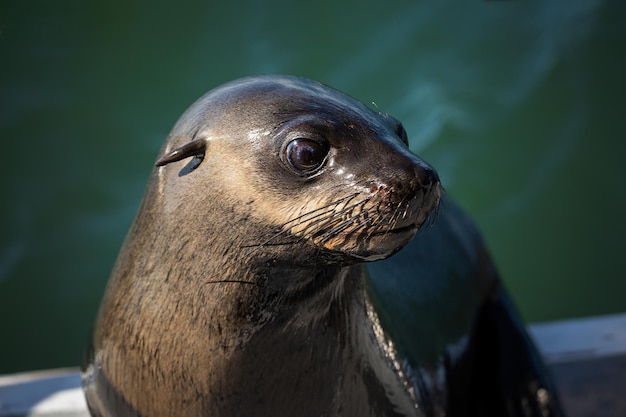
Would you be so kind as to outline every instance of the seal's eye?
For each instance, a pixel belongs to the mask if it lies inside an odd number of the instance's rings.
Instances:
[[[285,149],[285,159],[295,171],[304,174],[311,174],[321,167],[327,157],[330,148],[328,143],[324,140],[316,140],[305,138],[298,138],[291,141]]]

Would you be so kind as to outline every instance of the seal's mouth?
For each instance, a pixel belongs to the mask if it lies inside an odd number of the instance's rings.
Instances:
[[[379,188],[372,192],[368,189],[349,194],[321,204],[307,201],[307,205],[290,209],[288,220],[277,227],[276,232],[265,242],[256,246],[266,246],[307,242],[316,248],[316,256],[324,252],[330,252],[332,262],[347,263],[377,260],[387,258],[399,250],[411,240],[417,231],[427,223],[432,213],[437,211],[440,194],[438,184],[414,190],[409,189],[402,193],[387,189]]]
[[[408,243],[415,235],[419,229],[428,225],[436,215],[439,202],[439,190],[425,196],[420,199],[412,199],[397,205],[396,209],[387,214],[375,209],[368,210],[364,215],[366,219],[375,214],[379,216],[377,220],[370,223],[356,222],[346,229],[333,234],[321,233],[312,237],[311,241],[317,246],[339,254],[343,253],[348,262],[367,262],[385,259],[398,251]]]
[[[415,225],[385,230],[380,230],[355,239],[345,239],[339,244],[333,244],[333,242],[327,242],[323,245],[325,249],[329,250],[335,253],[342,253],[348,260],[348,262],[370,262],[385,259],[394,254],[407,244],[414,236],[420,226],[416,224]]]
[[[389,234],[401,234],[411,232],[415,232],[419,229],[421,225],[419,224],[415,224],[407,226],[390,229],[386,231],[382,230],[376,231],[371,234],[374,236],[379,236]]]

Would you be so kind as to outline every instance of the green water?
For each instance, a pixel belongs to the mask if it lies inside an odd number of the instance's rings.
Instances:
[[[76,365],[118,249],[135,212],[160,145],[180,114],[203,92],[235,77],[268,72],[290,73],[318,79],[396,116],[405,123],[414,150],[438,168],[447,191],[463,204],[479,223],[506,283],[527,321],[539,321],[626,311],[626,186],[625,150],[626,6],[620,1],[467,1],[341,2],[243,1],[217,7],[208,2],[64,1],[33,0],[0,3],[0,133],[2,157],[0,191],[0,372]]]

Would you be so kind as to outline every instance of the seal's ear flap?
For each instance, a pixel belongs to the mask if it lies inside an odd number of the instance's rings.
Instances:
[[[184,167],[180,174],[183,175],[190,173],[198,167],[203,160],[205,155],[207,144],[206,139],[196,139],[170,152],[158,159],[155,165],[159,167],[191,157],[193,157],[192,161]]]
[[[204,157],[207,145],[206,140],[204,139],[197,139],[176,149],[161,157],[156,163],[157,167],[163,166],[167,164],[185,159],[192,156],[198,158],[202,160]]]

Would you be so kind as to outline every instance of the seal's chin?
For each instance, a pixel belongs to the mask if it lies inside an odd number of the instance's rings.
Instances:
[[[323,242],[322,247],[327,250],[339,255],[343,255],[348,263],[361,262],[371,262],[386,259],[400,250],[413,238],[420,226],[418,223],[413,225],[387,230],[378,230],[367,235],[365,234],[357,236],[338,236],[334,239]]]

